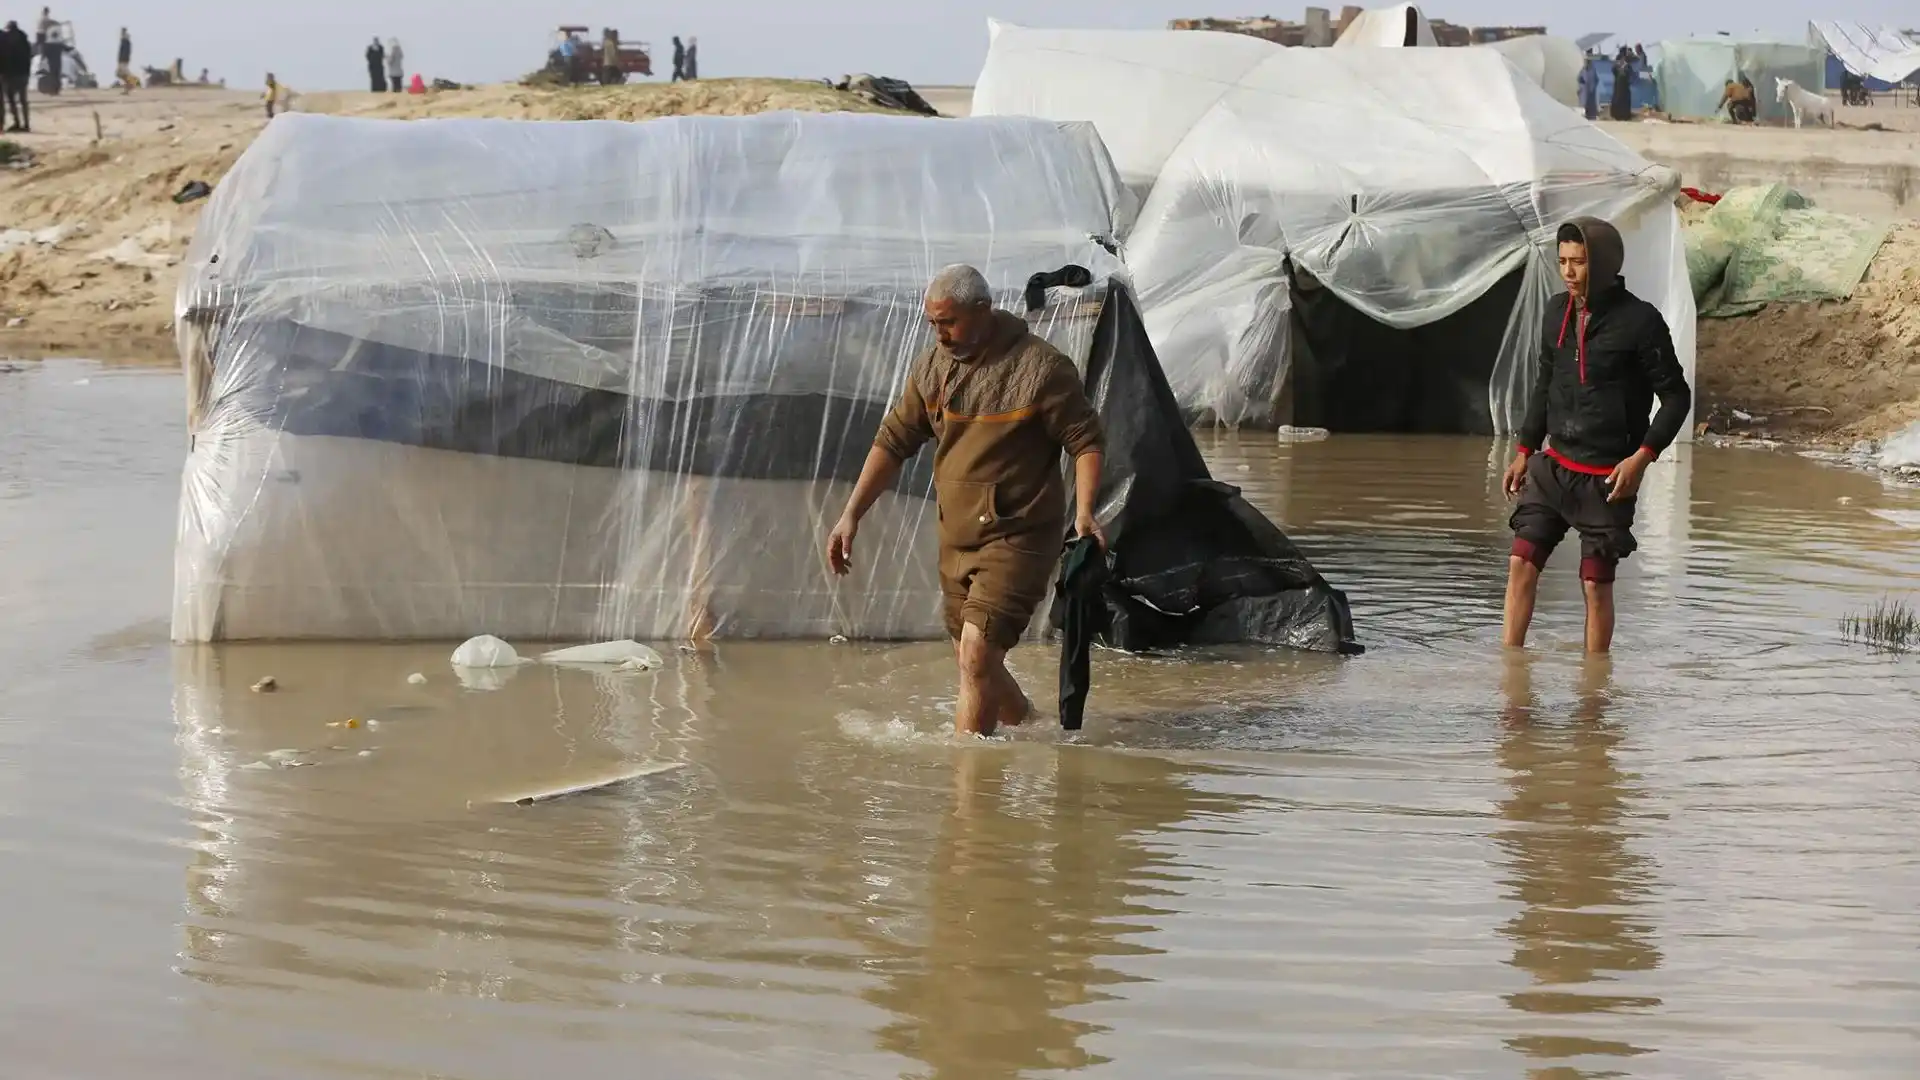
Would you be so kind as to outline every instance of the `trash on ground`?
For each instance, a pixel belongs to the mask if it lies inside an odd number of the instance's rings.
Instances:
[[[1901,432],[1887,439],[1880,448],[1879,463],[1882,469],[1892,469],[1920,467],[1920,422],[1916,422]]]
[[[202,180],[192,180],[183,186],[179,192],[172,196],[172,201],[177,204],[184,204],[188,202],[208,197],[212,192],[212,188]]]
[[[114,247],[95,252],[90,258],[95,261],[107,261],[119,265],[139,268],[158,269],[172,266],[176,257],[170,254],[152,253],[144,250],[136,238],[128,237]]]

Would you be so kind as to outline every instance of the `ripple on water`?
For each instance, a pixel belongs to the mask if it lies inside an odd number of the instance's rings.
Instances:
[[[1068,738],[1051,724],[1052,655],[1023,649],[1013,662],[1043,714],[1004,740],[955,740],[944,647],[743,644],[670,657],[658,675],[614,679],[543,667],[474,693],[446,674],[444,645],[245,645],[173,650],[163,632],[179,434],[177,380],[60,366],[0,379],[0,419],[23,434],[0,448],[0,599],[0,890],[10,915],[0,932],[0,1040],[27,1075],[603,1075],[641,1060],[660,1075],[1007,1077],[1110,1065],[1114,1075],[1909,1076],[1920,1025],[1915,808],[1920,802],[1920,661],[1869,655],[1838,642],[1844,611],[1920,580],[1911,536],[1876,512],[1920,508],[1913,494],[1791,457],[1698,449],[1658,465],[1643,496],[1644,545],[1622,577],[1620,651],[1609,665],[1579,656],[1580,592],[1564,558],[1550,568],[1530,659],[1496,649],[1509,513],[1495,486],[1503,449],[1467,439],[1208,440],[1211,457],[1350,594],[1368,655],[1352,660],[1225,649],[1175,661],[1097,654],[1087,730]],[[604,792],[524,808],[491,804],[500,791],[575,779],[630,761],[678,761],[684,769]],[[328,727],[347,716],[380,719],[378,729]],[[265,672],[283,691],[250,693]]]

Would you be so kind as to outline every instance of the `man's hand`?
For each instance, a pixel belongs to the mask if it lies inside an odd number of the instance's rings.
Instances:
[[[1636,496],[1644,471],[1654,458],[1651,452],[1644,448],[1618,464],[1607,478],[1610,490],[1607,501],[1611,503],[1623,502]]]
[[[835,575],[843,576],[849,573],[852,563],[853,545],[859,523],[850,516],[843,515],[830,532],[827,542],[827,557],[829,568]]]
[[[1518,495],[1524,484],[1529,458],[1527,454],[1517,454],[1504,473],[1502,485],[1505,496],[1510,500]]]
[[[1076,539],[1090,536],[1094,537],[1101,551],[1105,552],[1107,548],[1107,541],[1103,530],[1096,519],[1090,515],[1077,515],[1075,530]]]

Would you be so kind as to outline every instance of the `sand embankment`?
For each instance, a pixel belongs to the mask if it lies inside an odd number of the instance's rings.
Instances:
[[[187,87],[134,92],[94,91],[33,98],[34,134],[13,138],[38,160],[34,167],[0,174],[0,351],[22,354],[64,354],[106,359],[168,361],[176,354],[171,322],[179,267],[204,201],[176,205],[171,197],[192,180],[216,184],[268,122],[260,92]],[[776,110],[877,112],[883,110],[817,82],[751,79],[545,91],[505,85],[419,95],[328,93],[299,96],[294,106],[301,111],[385,118],[464,117],[569,120],[637,120],[673,115],[741,115]]]

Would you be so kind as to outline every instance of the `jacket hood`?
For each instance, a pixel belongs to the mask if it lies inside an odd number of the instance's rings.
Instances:
[[[1589,295],[1595,295],[1619,282],[1624,260],[1624,243],[1620,234],[1610,223],[1595,217],[1577,217],[1567,223],[1579,233],[1588,251],[1589,281]]]

